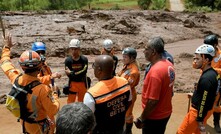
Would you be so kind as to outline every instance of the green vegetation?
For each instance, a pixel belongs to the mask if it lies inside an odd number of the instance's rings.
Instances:
[[[123,9],[137,9],[139,8],[137,4],[137,0],[93,0],[91,3],[91,9],[118,9],[116,10]]]
[[[80,9],[90,3],[93,0],[0,0],[0,9],[1,11],[12,10],[20,10],[24,11],[29,10],[67,10],[76,9]]]
[[[146,10],[147,9],[156,10],[165,9],[166,5],[166,0],[138,0],[138,4],[140,8]]]
[[[164,9],[166,4],[166,0],[0,0],[0,11],[13,11],[17,10],[26,11],[36,11],[41,12],[44,10],[64,10],[83,9],[94,9],[98,10],[103,9],[113,10],[134,9],[154,9],[152,10]]]
[[[214,11],[221,10],[221,0],[185,0],[185,7],[187,11],[204,11],[209,12]]]

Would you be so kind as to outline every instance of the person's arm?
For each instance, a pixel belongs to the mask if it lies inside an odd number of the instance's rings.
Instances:
[[[82,57],[83,62],[84,66],[82,69],[74,73],[76,75],[86,74],[87,73],[88,65],[88,59],[86,57]]]
[[[73,74],[74,76],[74,71],[72,67],[72,63],[71,59],[72,61],[71,57],[67,57],[65,60],[65,71],[66,75],[70,78]]]
[[[113,75],[116,76],[116,70],[118,62],[118,57],[114,55],[113,57],[114,61],[114,64]]]
[[[128,81],[132,90],[133,88],[134,90],[135,86],[137,86],[138,82],[140,78],[140,77],[139,73],[135,73],[131,72],[133,73],[129,76]]]
[[[139,128],[139,129],[143,127],[143,122],[152,112],[156,107],[158,102],[158,100],[156,100],[148,99],[148,100],[144,109],[140,117],[137,118],[135,122],[134,120],[134,122],[137,128]]]
[[[39,76],[38,77],[41,83],[48,85],[51,84],[51,79],[60,78],[61,76],[61,74],[57,72],[53,73],[51,75]]]
[[[3,43],[4,45],[2,50],[1,61],[1,67],[6,76],[10,79],[11,83],[13,83],[15,79],[21,72],[17,69],[15,68],[10,59],[10,55],[11,51],[10,50],[12,46],[12,38],[10,33],[9,35],[8,35],[3,39]]]
[[[212,93],[211,87],[213,87],[210,80],[203,78],[201,79],[200,80],[198,84],[198,88],[197,89],[200,94],[198,97],[199,105],[197,111],[198,113],[197,114],[196,121],[198,122],[198,126],[200,130],[200,133],[202,134],[206,133],[205,128],[204,119],[206,116],[209,110],[211,110],[213,106],[213,103],[211,103],[214,99],[213,100],[213,96],[212,94],[216,95],[215,91],[216,92],[215,90],[214,93]]]
[[[148,100],[144,109],[141,115],[141,119],[143,120],[147,118],[150,114],[151,112],[152,114],[152,112],[156,107],[158,103],[158,100],[148,99]]]
[[[152,76],[148,76],[152,78],[148,81],[147,85],[149,86],[145,88],[148,88],[148,93],[149,91],[147,98],[145,106],[143,112],[142,112],[140,117],[137,118],[135,122],[134,122],[137,128],[142,128],[143,124],[143,121],[148,118],[149,115],[153,112],[157,105],[159,100],[161,89],[162,82],[161,81],[158,77]],[[154,73],[154,75],[157,75],[157,73]]]
[[[199,122],[203,122],[205,117],[207,113],[211,108],[213,106],[209,105],[212,104],[212,105],[214,104],[210,102],[214,100],[213,99],[211,87],[214,87],[211,84],[210,80],[203,78],[202,80],[201,78],[198,84],[198,89],[197,87],[198,93],[202,94],[198,97],[199,105],[197,111],[198,111],[196,120]],[[216,92],[215,90],[214,92]],[[215,93],[214,94],[215,96]]]
[[[132,103],[132,92],[130,87],[129,85],[130,90],[129,88],[130,94],[128,100],[128,109]]]
[[[39,88],[42,88],[40,94],[39,98],[40,97],[41,98],[42,106],[45,110],[46,112],[49,117],[56,115],[57,111],[58,112],[60,105],[59,101],[58,96],[55,90],[53,92],[53,89],[50,89],[48,86],[44,85]]]

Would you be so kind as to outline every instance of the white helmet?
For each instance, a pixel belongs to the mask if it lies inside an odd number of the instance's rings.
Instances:
[[[80,41],[77,39],[72,39],[69,44],[69,48],[74,48],[72,47],[76,48],[80,48]]]
[[[204,44],[200,46],[196,49],[195,53],[198,54],[208,54],[212,56],[213,58],[215,55],[215,50],[213,46],[206,44]]]
[[[112,40],[108,39],[106,39],[105,41],[104,39],[103,46],[106,50],[111,51],[112,47],[113,49],[113,44]]]

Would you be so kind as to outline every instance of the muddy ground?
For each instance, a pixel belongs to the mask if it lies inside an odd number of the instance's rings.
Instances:
[[[162,36],[166,43],[165,47],[175,58],[176,80],[174,88],[175,94],[173,101],[174,111],[168,125],[166,134],[174,134],[177,128],[181,122],[186,112],[188,100],[185,93],[191,92],[193,89],[193,83],[196,82],[199,77],[199,70],[194,70],[191,66],[193,53],[197,47],[202,44],[204,36],[211,33],[217,34],[219,37],[221,34],[221,13],[193,13],[177,12],[155,11],[139,11],[133,10],[127,11],[63,11],[49,12],[42,14],[30,12],[10,12],[4,13],[3,18],[6,29],[6,31],[10,31],[16,44],[12,49],[13,61],[18,68],[17,58],[23,50],[30,49],[32,41],[44,41],[47,45],[47,61],[54,72],[57,71],[63,74],[62,78],[60,80],[56,80],[57,85],[61,88],[67,83],[67,78],[64,74],[64,60],[67,53],[68,42],[73,38],[79,38],[82,42],[82,53],[88,57],[90,65],[94,61],[94,57],[99,54],[104,39],[109,38],[113,40],[115,46],[116,54],[122,60],[121,51],[124,47],[130,46],[136,48],[138,52],[138,60],[141,64],[141,79],[136,91],[141,92],[142,87],[143,73],[144,75],[143,66],[147,63],[145,60],[142,52],[145,44],[149,38],[157,36]],[[14,134],[21,133],[21,129],[15,118],[4,108],[4,105],[0,105],[0,134],[6,134],[10,133]],[[0,95],[4,94],[9,91],[11,86],[8,79],[4,75],[2,71],[0,71]],[[136,116],[139,116],[141,107],[140,96],[139,94],[134,111]],[[92,66],[89,65],[88,74],[92,79],[92,85],[97,81],[93,74]],[[208,129],[210,133],[214,133],[211,119],[210,117]],[[64,95],[61,101],[62,101],[62,105],[66,103],[66,98]],[[117,70],[122,69],[122,63],[120,60]],[[134,128],[134,134],[140,134],[141,132]]]

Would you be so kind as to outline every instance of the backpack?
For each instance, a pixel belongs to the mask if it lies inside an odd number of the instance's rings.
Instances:
[[[27,94],[32,94],[32,90],[31,89],[35,87],[40,84],[41,84],[40,82],[36,80],[37,81],[32,81],[32,82],[25,86],[21,86],[18,84],[18,80],[21,75],[22,77],[22,74],[21,74],[16,78],[11,90],[7,96],[6,102],[5,105],[6,107],[14,116],[19,118],[23,120],[28,122],[32,122],[36,117],[37,113],[37,109],[34,109],[34,112],[28,112],[27,105]],[[37,96],[36,98],[35,96],[35,102],[36,100]]]

